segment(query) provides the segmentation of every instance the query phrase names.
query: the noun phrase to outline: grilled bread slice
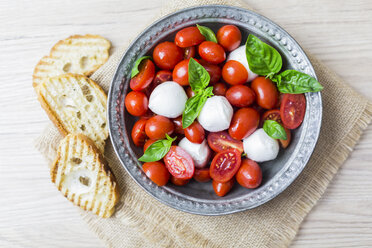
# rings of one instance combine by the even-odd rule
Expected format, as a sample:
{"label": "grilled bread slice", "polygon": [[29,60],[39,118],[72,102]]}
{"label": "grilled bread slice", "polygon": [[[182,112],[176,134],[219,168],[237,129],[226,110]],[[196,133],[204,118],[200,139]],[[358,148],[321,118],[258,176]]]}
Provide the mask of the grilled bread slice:
{"label": "grilled bread slice", "polygon": [[55,44],[51,50],[49,56],[45,56],[39,61],[34,70],[33,77],[33,85],[34,87],[46,78],[56,76],[61,74],[70,73],[82,74],[88,76],[89,76],[108,60],[111,44],[108,40],[100,36],[87,34],[88,35],[73,35],[64,40],[62,40]]}
{"label": "grilled bread slice", "polygon": [[82,75],[70,74],[65,74],[59,76],[48,78],[35,87],[38,99],[52,121],[60,130],[61,134],[65,136],[70,133],[82,133],[95,142],[100,151],[103,153],[106,140],[108,136],[106,113],[107,96],[101,88],[92,80]]}
{"label": "grilled bread slice", "polygon": [[92,141],[84,135],[78,134],[69,134],[60,142],[57,153],[57,156],[51,168],[51,180],[68,200],[85,210],[88,210],[104,218],[110,217],[114,211],[114,207],[119,198],[118,188],[114,176],[111,172],[106,162]]}

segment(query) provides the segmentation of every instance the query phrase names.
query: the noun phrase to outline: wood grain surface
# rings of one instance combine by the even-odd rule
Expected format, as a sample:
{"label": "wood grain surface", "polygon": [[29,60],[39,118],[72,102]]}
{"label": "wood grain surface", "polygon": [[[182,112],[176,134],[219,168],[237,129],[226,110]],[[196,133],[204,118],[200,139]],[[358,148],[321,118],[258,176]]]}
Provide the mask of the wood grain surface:
{"label": "wood grain surface", "polygon": [[[2,0],[0,4],[0,191],[0,247],[103,247],[104,245],[86,226],[79,216],[78,209],[74,207],[58,193],[50,181],[47,166],[41,155],[34,149],[33,140],[38,136],[49,121],[37,102],[31,85],[32,71],[39,58],[46,54],[55,42],[72,34],[83,34],[88,33],[99,34],[111,40],[114,46],[119,46],[131,37],[133,27],[142,27],[154,17],[164,3],[160,0],[121,0],[113,1],[85,0],[52,1],[40,0]],[[326,1],[318,0],[269,0],[259,1],[247,0],[251,6],[283,27],[308,51],[315,55],[340,75],[359,92],[372,100],[372,1],[364,0],[345,1],[331,0]],[[338,173],[325,194],[305,220],[291,247],[372,247],[372,126],[370,126],[350,157]]]}

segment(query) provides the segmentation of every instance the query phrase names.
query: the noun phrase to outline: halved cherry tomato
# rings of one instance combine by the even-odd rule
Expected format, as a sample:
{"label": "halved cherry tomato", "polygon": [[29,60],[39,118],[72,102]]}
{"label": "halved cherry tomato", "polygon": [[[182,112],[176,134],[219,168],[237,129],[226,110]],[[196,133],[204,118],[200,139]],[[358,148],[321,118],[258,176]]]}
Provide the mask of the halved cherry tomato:
{"label": "halved cherry tomato", "polygon": [[139,91],[144,89],[151,84],[152,81],[155,75],[155,66],[153,62],[149,59],[144,59],[139,65],[139,73],[131,79],[130,84],[130,88],[135,91]]}
{"label": "halved cherry tomato", "polygon": [[178,146],[171,146],[170,150],[169,151],[164,158],[164,160],[166,167],[171,174],[173,176],[179,179],[191,179],[194,173],[195,168],[194,163],[192,158],[185,150]]}
{"label": "halved cherry tomato", "polygon": [[176,65],[173,71],[172,77],[173,75],[173,80],[182,86],[186,86],[189,85],[188,74],[188,69],[189,59],[185,59],[187,60],[183,60]]}
{"label": "halved cherry tomato", "polygon": [[227,89],[227,87],[225,83],[219,82],[221,83],[215,83],[217,84],[213,85],[213,93],[214,95],[225,96]]}
{"label": "halved cherry tomato", "polygon": [[186,93],[189,99],[190,98],[192,97],[195,96],[195,94],[191,88],[192,87],[187,87],[186,89]]}
{"label": "halved cherry tomato", "polygon": [[284,94],[280,108],[280,113],[283,124],[283,125],[289,129],[294,129],[300,126],[304,118],[304,117],[306,110],[306,100],[304,94]]}
{"label": "halved cherry tomato", "polygon": [[279,94],[277,89],[273,82],[269,79],[264,77],[257,77],[252,81],[251,86],[256,95],[256,100],[258,105],[266,109],[271,109],[275,107],[277,103]]}
{"label": "halved cherry tomato", "polygon": [[155,142],[156,141],[158,141],[153,139],[148,139],[145,143],[143,147],[144,154],[145,152],[149,146]]}
{"label": "halved cherry tomato", "polygon": [[183,186],[187,184],[190,180],[191,179],[185,179],[187,180],[177,178],[173,176],[171,176],[171,182],[175,185],[179,186]]}
{"label": "halved cherry tomato", "polygon": [[262,180],[262,173],[261,169],[258,164],[254,161],[249,159],[243,159],[240,167],[236,175],[236,179],[239,184],[244,187],[247,188],[251,189],[256,188],[261,184]]}
{"label": "halved cherry tomato", "polygon": [[183,48],[198,45],[204,41],[205,39],[206,38],[202,35],[197,27],[193,26],[194,27],[188,27],[178,31],[175,37],[175,44],[178,46]]}
{"label": "halved cherry tomato", "polygon": [[241,162],[241,154],[238,150],[234,149],[227,149],[216,154],[213,160],[212,161],[210,168],[210,174],[211,178],[215,181],[222,182],[226,182],[233,178],[240,166]]}
{"label": "halved cherry tomato", "polygon": [[159,68],[168,70],[172,70],[178,62],[180,62],[183,58],[183,53],[182,49],[174,44],[173,42],[166,41],[161,43],[156,46],[153,52],[153,58],[155,63]]}
{"label": "halved cherry tomato", "polygon": [[194,58],[196,54],[196,47],[194,46],[190,46],[192,47],[187,47],[183,49],[184,53],[184,59],[190,59],[191,57]]}
{"label": "halved cherry tomato", "polygon": [[212,185],[215,192],[217,196],[223,197],[224,196],[231,190],[235,182],[235,180],[234,178],[226,182],[220,182],[213,180]]}
{"label": "halved cherry tomato", "polygon": [[155,183],[159,186],[163,186],[166,185],[169,180],[170,176],[170,175],[163,162],[157,161],[155,162],[148,162],[144,163],[142,168],[146,175],[148,177]]}
{"label": "halved cherry tomato", "polygon": [[172,121],[164,116],[156,115],[147,120],[146,126],[145,129],[146,135],[151,139],[165,139],[167,133],[169,135],[172,134],[174,130],[174,126]]}
{"label": "halved cherry tomato", "polygon": [[280,110],[278,109],[271,109],[273,110],[269,110],[265,112],[262,116],[262,126],[264,122],[264,121],[269,120],[273,120],[279,123],[280,124],[282,124],[282,122],[280,114]]}
{"label": "halved cherry tomato", "polygon": [[237,149],[240,153],[243,153],[243,143],[239,140],[233,139],[226,131],[223,131],[219,132],[212,132],[208,135],[207,139],[209,147],[214,151],[218,153],[228,149],[233,148]]}
{"label": "halved cherry tomato", "polygon": [[247,82],[248,77],[248,73],[246,69],[240,62],[234,60],[230,60],[225,63],[225,64],[222,69],[222,76],[224,80],[228,83],[232,85],[243,84]]}
{"label": "halved cherry tomato", "polygon": [[284,149],[288,147],[291,141],[291,132],[288,128],[284,127],[287,137],[287,139],[285,140],[280,139],[279,141],[282,148],[284,148]]}
{"label": "halved cherry tomato", "polygon": [[131,115],[136,116],[140,116],[145,115],[148,109],[148,100],[147,96],[143,92],[135,91],[131,91],[126,95],[125,100],[125,106],[127,110]]}
{"label": "halved cherry tomato", "polygon": [[226,91],[226,97],[230,103],[234,106],[239,107],[246,107],[252,104],[255,100],[255,95],[254,91],[247,86],[243,85],[234,85]]}
{"label": "halved cherry tomato", "polygon": [[210,77],[210,84],[216,84],[220,79],[222,74],[222,70],[221,69],[218,65],[212,64],[202,59],[201,58],[200,63],[206,70],[209,73]]}
{"label": "halved cherry tomato", "polygon": [[211,180],[211,178],[209,172],[209,168],[205,168],[203,169],[195,169],[194,175],[193,177],[196,181],[201,182],[207,182]]}
{"label": "halved cherry tomato", "polygon": [[227,51],[231,51],[235,49],[240,46],[242,36],[240,31],[239,28],[234,25],[225,25],[218,30],[217,35],[217,39],[219,44]]}
{"label": "halved cherry tomato", "polygon": [[156,74],[153,81],[152,86],[153,89],[160,84],[167,81],[172,81],[172,72],[167,70],[161,70],[156,73]]}
{"label": "halved cherry tomato", "polygon": [[198,51],[201,58],[213,64],[218,64],[223,62],[226,58],[226,54],[223,48],[223,47],[218,44],[211,41],[205,41],[199,45],[199,47]]}
{"label": "halved cherry tomato", "polygon": [[182,126],[182,115],[178,117],[174,119],[173,118],[174,129],[175,133],[180,134],[184,134],[184,130]]}
{"label": "halved cherry tomato", "polygon": [[260,119],[260,115],[259,114],[255,109],[251,108],[242,108],[237,111],[234,114],[228,131],[231,137],[235,139],[240,140],[245,138],[252,134],[257,128],[259,124]]}
{"label": "halved cherry tomato", "polygon": [[184,130],[185,136],[190,142],[195,143],[201,144],[204,140],[205,134],[205,132],[202,126],[196,121],[194,121],[190,126],[185,129]]}
{"label": "halved cherry tomato", "polygon": [[136,146],[143,146],[145,142],[146,137],[145,128],[147,120],[148,119],[141,118],[135,123],[132,129],[131,136],[133,141]]}

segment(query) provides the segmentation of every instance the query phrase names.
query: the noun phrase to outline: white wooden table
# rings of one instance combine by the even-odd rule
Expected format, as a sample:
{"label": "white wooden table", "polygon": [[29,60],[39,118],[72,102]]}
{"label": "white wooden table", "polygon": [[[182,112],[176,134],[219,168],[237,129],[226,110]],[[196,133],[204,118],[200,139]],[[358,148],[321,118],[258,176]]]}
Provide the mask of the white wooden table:
{"label": "white wooden table", "polygon": [[[0,247],[104,247],[103,243],[90,232],[80,218],[77,209],[62,197],[50,182],[47,166],[41,156],[33,147],[33,140],[38,136],[49,121],[36,100],[31,84],[31,77],[34,66],[42,55],[46,55],[55,42],[72,34],[81,34],[90,33],[103,35],[112,41],[114,46],[119,46],[131,36],[131,29],[135,26],[143,26],[154,17],[161,6],[161,0],[82,1],[4,0],[0,2],[0,192]],[[372,1],[363,0],[345,1],[331,0],[326,1],[318,0],[297,1],[293,0],[272,0],[258,1],[248,0],[251,6],[283,27],[296,38],[301,45],[322,60],[345,79],[359,92],[372,99]],[[293,243],[292,247],[372,247],[372,127],[370,126],[363,136],[352,155],[343,166],[323,197],[304,222],[297,237]]]}

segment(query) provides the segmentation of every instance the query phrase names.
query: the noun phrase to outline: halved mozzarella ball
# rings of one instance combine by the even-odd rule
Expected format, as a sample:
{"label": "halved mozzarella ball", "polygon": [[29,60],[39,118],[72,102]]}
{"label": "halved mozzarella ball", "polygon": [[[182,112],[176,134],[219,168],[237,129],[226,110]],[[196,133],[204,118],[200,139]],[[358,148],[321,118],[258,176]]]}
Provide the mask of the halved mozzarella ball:
{"label": "halved mozzarella ball", "polygon": [[248,137],[243,140],[244,151],[247,155],[247,157],[257,162],[263,162],[275,159],[277,157],[279,150],[279,145],[277,140],[272,138],[261,128],[257,130],[252,134]]}
{"label": "halved mozzarella ball", "polygon": [[229,128],[230,124],[233,114],[233,109],[231,105],[227,99],[223,96],[215,96],[208,98],[200,113],[198,117],[199,122],[205,130],[212,132],[216,132],[224,130]]}
{"label": "halved mozzarella ball", "polygon": [[254,73],[250,70],[246,56],[245,45],[243,45],[232,51],[229,55],[226,61],[233,60],[240,62],[246,69],[248,73],[247,83],[248,82],[249,82],[256,78],[258,75]]}
{"label": "halved mozzarella ball", "polygon": [[211,152],[206,140],[205,140],[200,144],[190,142],[186,137],[179,142],[178,146],[179,146],[185,150],[192,158],[194,162],[195,167],[200,169],[206,166],[209,160]]}
{"label": "halved mozzarella ball", "polygon": [[158,115],[161,115],[170,118],[175,118],[181,115],[185,108],[185,104],[188,98],[183,88],[177,83],[173,81],[168,81],[163,83],[162,83],[155,88],[152,92],[149,99],[149,104],[148,106],[151,111]]}

